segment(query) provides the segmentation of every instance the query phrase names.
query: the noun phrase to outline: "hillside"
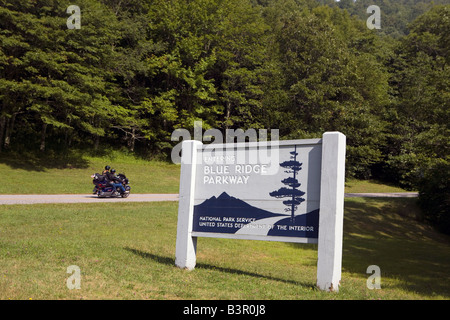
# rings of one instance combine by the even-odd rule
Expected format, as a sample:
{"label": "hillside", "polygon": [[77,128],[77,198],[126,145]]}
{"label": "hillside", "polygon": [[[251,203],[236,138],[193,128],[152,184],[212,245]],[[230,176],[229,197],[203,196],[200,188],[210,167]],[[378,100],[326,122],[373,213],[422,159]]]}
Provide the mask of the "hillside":
{"label": "hillside", "polygon": [[418,17],[426,12],[436,5],[445,4],[450,4],[449,0],[371,0],[342,0],[338,1],[332,0],[317,0],[319,3],[328,5],[332,7],[338,7],[346,10],[352,15],[357,17],[363,21],[367,20],[371,13],[367,13],[367,8],[372,5],[376,5],[380,8],[381,14],[381,28],[378,32],[381,34],[391,36],[395,38],[399,38],[409,34],[408,25],[414,21]]}
{"label": "hillside", "polygon": [[[101,299],[212,300],[223,299],[276,300],[343,299],[348,300],[383,299],[450,299],[450,286],[448,280],[450,242],[447,237],[414,220],[415,207],[413,199],[361,199],[345,200],[342,282],[339,293],[328,293],[315,289],[317,258],[317,245],[258,241],[199,238],[197,244],[197,267],[190,272],[176,268],[174,263],[177,217],[177,203],[164,202],[158,203],[35,205],[0,206],[2,231],[0,239],[0,253],[2,264],[0,272],[0,299],[74,299]],[[65,286],[69,275],[65,271],[70,264],[81,268],[81,290],[70,290]],[[381,271],[381,289],[368,290],[366,283],[369,276],[366,272],[369,265],[378,265]]]}
{"label": "hillside", "polygon": [[[0,1],[0,96],[2,108],[0,115],[0,153],[27,150],[40,154],[53,153],[60,156],[77,149],[101,150],[103,146],[126,149],[136,154],[168,157],[177,141],[172,141],[172,132],[184,128],[184,137],[193,134],[194,121],[202,121],[203,129],[216,129],[223,133],[228,129],[278,129],[281,140],[319,137],[326,131],[341,131],[347,136],[348,148],[347,176],[362,178],[390,178],[395,182],[415,188],[420,171],[433,164],[434,159],[445,159],[448,150],[445,127],[448,122],[447,108],[448,76],[446,29],[448,7],[436,6],[444,0],[436,0],[433,5],[417,0],[370,1],[370,4],[379,4],[382,12],[382,32],[401,36],[398,42],[390,37],[380,37],[366,26],[368,0],[332,2],[309,0],[179,0],[134,0],[126,2],[113,0],[83,0],[79,2],[80,29],[67,27],[76,19],[67,13],[71,1],[37,1]],[[404,27],[421,13],[423,18],[408,31]],[[338,7],[344,7],[359,19]],[[414,95],[420,90],[420,100]]]}
{"label": "hillside", "polygon": [[[183,140],[191,137],[195,120],[202,123],[202,134],[211,128],[222,134],[230,130],[266,129],[278,131],[280,140],[320,137],[327,131],[341,131],[347,138],[346,177],[351,178],[384,180],[403,188],[421,191],[421,204],[428,219],[450,234],[448,199],[449,164],[450,82],[449,0],[399,0],[359,1],[307,0],[131,0],[126,2],[113,0],[80,0],[74,12],[71,1],[0,1],[0,156],[2,162],[15,166],[17,162],[43,168],[47,159],[62,163],[82,149],[100,154],[104,149],[122,150],[146,158],[168,159],[181,134]],[[35,186],[28,181],[45,178],[40,174],[21,180],[21,188],[41,192],[49,191],[56,185],[65,192],[82,192],[71,188],[64,178],[81,181],[79,176],[65,177],[55,172],[52,184]],[[367,7],[374,4],[381,8],[381,30],[370,30],[366,25]],[[158,182],[167,180],[156,174],[153,190],[168,190]],[[73,166],[83,165],[83,159],[71,158]],[[84,22],[73,29],[79,18]],[[15,172],[8,175],[15,183]]]}

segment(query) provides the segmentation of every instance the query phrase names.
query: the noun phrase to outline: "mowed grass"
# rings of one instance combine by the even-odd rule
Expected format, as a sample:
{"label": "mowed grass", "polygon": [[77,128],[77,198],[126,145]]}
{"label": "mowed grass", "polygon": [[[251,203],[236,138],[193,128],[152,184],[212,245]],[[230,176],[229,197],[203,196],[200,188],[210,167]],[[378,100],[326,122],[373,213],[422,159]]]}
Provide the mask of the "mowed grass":
{"label": "mowed grass", "polygon": [[348,193],[390,193],[407,192],[411,192],[394,185],[390,185],[373,179],[367,180],[347,179],[345,183],[345,192]]}
{"label": "mowed grass", "polygon": [[[450,299],[449,271],[450,267],[450,249],[449,238],[414,220],[417,210],[414,199],[386,199],[353,198],[345,200],[343,270],[340,293],[327,293],[315,289],[317,256],[317,245],[207,238],[198,238],[197,267],[192,271],[182,270],[174,266],[176,236],[177,202],[107,204],[21,205],[0,205],[0,299],[387,299]],[[366,270],[369,265],[378,265],[381,270],[381,289],[369,290],[366,285],[367,277]],[[70,265],[77,265],[81,271],[81,289],[67,289],[66,282],[71,275],[65,272]]]}
{"label": "mowed grass", "polygon": [[91,175],[95,173],[101,173],[106,165],[116,169],[117,173],[124,173],[129,178],[132,193],[178,193],[180,166],[165,161],[150,161],[118,152],[112,152],[103,157],[81,156],[65,161],[51,159],[47,161],[33,158],[29,159],[18,158],[10,159],[4,154],[0,159],[0,174],[5,182],[0,185],[0,194],[81,194],[90,193],[93,187]]}
{"label": "mowed grass", "polygon": [[[151,161],[139,158],[119,152],[111,152],[102,157],[95,157],[83,155],[70,155],[67,159],[43,158],[37,158],[33,155],[28,156],[13,156],[6,154],[0,155],[0,175],[5,183],[0,184],[0,194],[79,194],[90,193],[93,188],[91,175],[96,172],[101,173],[105,165],[109,165],[117,170],[117,172],[126,174],[130,181],[133,193],[179,193],[179,186],[180,166],[169,162],[159,161]],[[405,192],[401,188],[385,184],[375,180],[367,180],[347,179],[344,190],[349,193],[384,192]]]}

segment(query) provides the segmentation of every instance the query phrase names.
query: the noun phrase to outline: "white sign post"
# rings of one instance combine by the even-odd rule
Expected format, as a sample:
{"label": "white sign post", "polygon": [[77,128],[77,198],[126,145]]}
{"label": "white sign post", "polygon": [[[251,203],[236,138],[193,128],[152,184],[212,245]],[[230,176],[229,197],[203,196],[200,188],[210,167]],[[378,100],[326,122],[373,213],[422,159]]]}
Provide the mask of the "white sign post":
{"label": "white sign post", "polygon": [[341,274],[342,252],[342,240],[346,137],[340,132],[326,132],[321,139],[311,139],[255,143],[219,144],[204,145],[198,141],[187,140],[182,142],[182,150],[180,184],[180,195],[178,217],[175,264],[179,267],[191,270],[195,268],[196,260],[196,237],[211,237],[308,243],[318,243],[317,285],[321,290],[338,291]]}
{"label": "white sign post", "polygon": [[321,181],[318,248],[317,279],[317,287],[322,290],[331,291],[338,291],[341,276],[342,254],[343,223],[345,176],[345,162],[346,138],[343,134],[336,132],[328,132],[323,135],[322,150],[322,160]]}
{"label": "white sign post", "polygon": [[202,147],[202,142],[190,140],[188,141],[183,141],[182,148],[181,170],[180,177],[179,207],[177,229],[176,252],[176,256],[175,263],[178,267],[193,270],[196,264],[196,248],[197,238],[192,236],[192,229],[194,202],[196,166],[198,153],[197,150]]}

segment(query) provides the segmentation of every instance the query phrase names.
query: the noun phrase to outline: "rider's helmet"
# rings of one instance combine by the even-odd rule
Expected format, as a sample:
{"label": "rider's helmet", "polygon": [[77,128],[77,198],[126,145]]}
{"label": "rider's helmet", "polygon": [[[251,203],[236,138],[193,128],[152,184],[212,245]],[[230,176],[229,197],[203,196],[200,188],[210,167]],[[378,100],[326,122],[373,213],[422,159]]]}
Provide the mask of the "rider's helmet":
{"label": "rider's helmet", "polygon": [[115,169],[111,169],[110,171],[111,173],[115,173],[117,171]]}
{"label": "rider's helmet", "polygon": [[106,167],[105,165],[105,170],[110,170],[111,168],[111,167],[107,165]]}

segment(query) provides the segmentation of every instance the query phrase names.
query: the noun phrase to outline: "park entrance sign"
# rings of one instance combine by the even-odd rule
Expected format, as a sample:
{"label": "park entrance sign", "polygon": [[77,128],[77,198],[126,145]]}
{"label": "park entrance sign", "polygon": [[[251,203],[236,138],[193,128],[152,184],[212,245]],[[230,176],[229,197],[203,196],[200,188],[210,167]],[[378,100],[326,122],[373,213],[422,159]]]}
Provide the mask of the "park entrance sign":
{"label": "park entrance sign", "polygon": [[346,140],[344,134],[337,132],[326,132],[321,139],[312,139],[281,141],[216,144],[203,145],[200,141],[187,140],[182,142],[182,149],[179,204],[175,264],[181,268],[194,269],[196,262],[196,237],[208,237],[305,243],[318,243],[317,286],[322,290],[337,291],[341,275],[343,210],[345,171],[345,156]]}

